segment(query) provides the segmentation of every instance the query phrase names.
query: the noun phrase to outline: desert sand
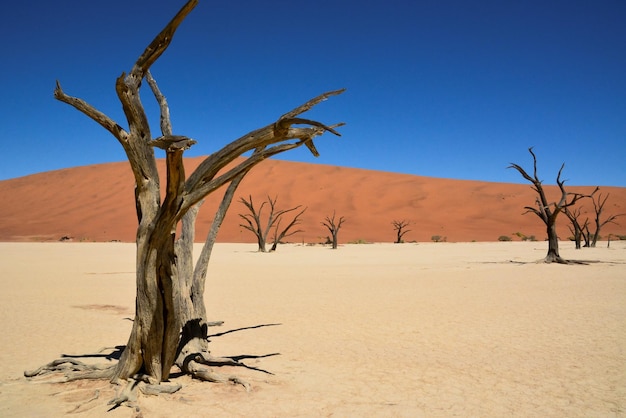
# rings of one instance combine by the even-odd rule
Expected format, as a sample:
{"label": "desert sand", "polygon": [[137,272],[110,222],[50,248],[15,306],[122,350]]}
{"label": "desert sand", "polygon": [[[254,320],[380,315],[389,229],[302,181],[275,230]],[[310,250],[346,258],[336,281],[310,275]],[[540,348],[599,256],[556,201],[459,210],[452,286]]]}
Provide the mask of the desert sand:
{"label": "desert sand", "polygon": [[[276,253],[257,254],[254,244],[218,244],[212,258],[206,298],[210,319],[226,321],[212,333],[232,332],[211,338],[214,355],[280,355],[248,360],[249,364],[274,374],[239,368],[221,371],[236,374],[252,384],[250,393],[238,386],[205,383],[179,378],[184,387],[176,394],[139,398],[143,417],[322,417],[479,417],[626,417],[626,241],[617,241],[591,249],[575,250],[570,242],[561,242],[561,256],[596,261],[588,265],[549,265],[534,262],[545,256],[546,242],[377,244],[342,245],[336,251],[323,246],[281,245]],[[64,354],[79,356],[96,353],[100,348],[126,344],[134,308],[134,244],[121,243],[0,243],[0,417],[49,417],[71,415],[86,417],[130,417],[138,414],[125,406],[106,413],[115,388],[103,381],[59,383],[26,380],[22,374]],[[84,361],[107,362],[102,357]],[[279,325],[242,329],[267,324]]]}

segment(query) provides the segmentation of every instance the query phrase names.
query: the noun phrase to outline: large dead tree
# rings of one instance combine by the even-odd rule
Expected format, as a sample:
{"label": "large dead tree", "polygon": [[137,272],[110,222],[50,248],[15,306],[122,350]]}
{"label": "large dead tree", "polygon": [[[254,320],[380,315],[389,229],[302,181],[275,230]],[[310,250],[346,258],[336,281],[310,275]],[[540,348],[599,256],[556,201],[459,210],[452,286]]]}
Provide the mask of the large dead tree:
{"label": "large dead tree", "polygon": [[596,201],[595,196],[592,200],[594,207],[595,216],[594,219],[595,226],[595,230],[593,234],[589,234],[589,231],[587,227],[587,237],[590,238],[589,247],[596,247],[597,240],[599,239],[600,235],[601,228],[605,225],[609,223],[617,224],[615,221],[616,218],[625,215],[623,214],[609,215],[605,220],[601,219],[602,213],[604,209],[605,204],[610,194],[607,194],[603,199],[601,194],[599,194]]}
{"label": "large dead tree", "polygon": [[569,263],[559,255],[558,237],[556,227],[556,220],[558,215],[568,207],[572,206],[580,199],[588,196],[577,193],[569,193],[565,191],[564,184],[565,180],[561,180],[561,175],[564,165],[563,163],[559,170],[556,181],[560,191],[560,200],[549,203],[544,191],[542,183],[537,174],[537,160],[532,148],[528,149],[533,158],[533,176],[529,175],[522,167],[513,163],[508,168],[514,168],[527,180],[533,185],[532,188],[537,194],[536,207],[526,206],[527,213],[531,212],[537,215],[544,223],[546,227],[548,242],[548,252],[544,260],[547,263],[557,262],[565,264]]}
{"label": "large dead tree", "polygon": [[[334,128],[343,124],[331,126],[301,118],[300,115],[322,101],[344,91],[340,90],[325,93],[286,113],[268,125],[244,135],[207,157],[190,176],[186,176],[183,164],[183,152],[196,142],[191,138],[173,133],[167,102],[148,70],[169,46],[176,29],[197,4],[199,0],[189,0],[143,52],[128,74],[124,73],[116,79],[115,88],[126,118],[127,129],[85,101],[65,94],[58,81],[54,93],[55,98],[72,106],[98,123],[115,137],[124,149],[135,179],[135,199],[138,223],[136,238],[136,311],[130,336],[117,365],[103,369],[90,367],[71,359],[61,359],[25,375],[32,376],[58,371],[65,371],[67,380],[86,378],[106,378],[125,387],[111,403],[115,405],[133,401],[138,388],[148,393],[178,390],[178,385],[166,385],[174,363],[183,372],[203,380],[240,382],[237,378],[219,376],[208,367],[212,364],[240,364],[235,360],[210,357],[208,348],[207,331],[209,324],[203,299],[208,262],[215,238],[238,184],[252,167],[269,157],[305,145],[314,155],[318,155],[313,142],[314,138],[326,132],[340,135]],[[197,263],[193,263],[194,226],[197,213],[204,198],[223,186],[227,188]],[[139,93],[144,79],[148,83],[160,107],[161,135],[153,138]],[[155,147],[165,151],[167,174],[161,201],[162,186],[157,170]],[[241,161],[235,160],[248,152],[249,156]]]}
{"label": "large dead tree", "polygon": [[[273,231],[273,243],[270,251],[275,251],[279,242],[284,238],[303,231],[299,229],[293,230],[292,228],[300,224],[300,216],[307,210],[305,208],[298,212],[291,221],[283,228],[280,227],[281,221],[286,214],[299,209],[301,205],[289,209],[279,210],[276,208],[277,196],[273,199],[268,196],[266,201],[262,202],[260,206],[256,209],[251,194],[248,199],[240,198],[240,203],[244,204],[249,213],[239,214],[240,218],[246,223],[240,224],[240,226],[252,232],[256,236],[259,252],[266,252],[266,244],[270,231]],[[264,208],[267,202],[269,205],[269,212],[267,222],[264,227],[262,217]]]}
{"label": "large dead tree", "polygon": [[337,220],[335,212],[334,210],[332,216],[326,216],[324,221],[321,224],[327,228],[331,235],[331,239],[332,249],[338,249],[338,234],[341,227],[345,221],[345,217],[341,216]]}

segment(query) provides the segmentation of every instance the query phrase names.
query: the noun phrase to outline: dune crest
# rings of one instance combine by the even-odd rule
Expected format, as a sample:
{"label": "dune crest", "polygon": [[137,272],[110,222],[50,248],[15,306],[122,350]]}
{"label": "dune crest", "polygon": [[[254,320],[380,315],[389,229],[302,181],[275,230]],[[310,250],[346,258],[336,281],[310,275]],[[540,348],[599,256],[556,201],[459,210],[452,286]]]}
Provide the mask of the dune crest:
{"label": "dune crest", "polygon": [[[431,241],[431,237],[437,235],[451,242],[472,241],[497,241],[501,235],[508,235],[517,241],[516,231],[543,241],[545,234],[543,226],[534,214],[524,214],[524,206],[533,204],[535,196],[529,185],[445,179],[333,166],[270,159],[254,168],[242,183],[234,200],[251,195],[259,203],[268,196],[278,197],[277,208],[286,208],[302,205],[308,208],[302,219],[301,232],[289,238],[293,242],[317,243],[325,241],[328,232],[320,223],[334,211],[347,219],[339,234],[339,241],[393,242],[395,235],[392,224],[393,220],[410,220],[412,224],[404,241]],[[0,182],[0,195],[4,198],[0,210],[0,241],[56,241],[66,236],[76,241],[134,241],[136,224],[132,175],[126,161],[58,170]],[[244,212],[243,204],[234,201],[218,236],[218,242],[254,242],[254,235],[239,226],[239,214]],[[600,186],[602,194],[611,193],[604,214],[626,213],[626,188]],[[197,222],[198,239],[203,241],[222,193],[218,192],[206,201]],[[608,224],[602,228],[602,237],[611,234],[626,234],[626,226]],[[571,235],[567,227],[568,221],[564,216],[559,223],[559,236],[564,239]],[[187,172],[191,172],[205,157],[194,157],[187,160]],[[594,187],[566,185],[567,190],[590,193]],[[557,186],[545,186],[550,196],[558,197]],[[590,211],[593,207],[590,202],[583,206]],[[159,165],[162,170],[164,165],[161,159]]]}

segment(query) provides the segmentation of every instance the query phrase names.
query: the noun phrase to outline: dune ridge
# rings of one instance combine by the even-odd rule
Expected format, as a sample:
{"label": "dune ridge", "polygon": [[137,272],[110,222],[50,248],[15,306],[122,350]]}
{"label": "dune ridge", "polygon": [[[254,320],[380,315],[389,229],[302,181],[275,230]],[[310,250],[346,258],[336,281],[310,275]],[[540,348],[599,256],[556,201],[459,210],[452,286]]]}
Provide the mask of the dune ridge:
{"label": "dune ridge", "polygon": [[[255,167],[242,183],[218,236],[218,242],[254,242],[254,235],[240,227],[239,213],[245,213],[239,198],[251,196],[258,204],[269,196],[278,198],[277,207],[283,209],[301,205],[307,207],[300,226],[304,231],[289,238],[291,242],[319,243],[324,241],[329,234],[321,224],[325,217],[334,213],[347,219],[339,234],[339,241],[392,242],[395,238],[392,220],[407,220],[412,222],[404,241],[431,241],[431,236],[438,235],[450,242],[495,241],[502,235],[508,235],[517,241],[516,231],[543,241],[546,235],[541,221],[531,213],[525,214],[524,206],[533,204],[536,195],[529,184],[516,184],[444,179],[369,170],[270,159]],[[13,242],[28,241],[35,242],[56,241],[63,237],[70,237],[75,241],[134,241],[136,222],[133,194],[133,178],[126,161],[56,170],[8,180],[0,181],[0,195],[4,198],[0,208],[0,241]],[[602,194],[611,193],[603,215],[626,213],[626,188],[600,186]],[[203,241],[222,193],[218,191],[205,202],[197,222],[197,240]],[[613,234],[626,234],[626,226],[607,224],[602,228],[602,236]],[[559,236],[564,239],[571,235],[567,227],[568,223],[564,215],[558,224]],[[191,172],[205,157],[194,157],[186,160],[187,173]],[[590,193],[594,187],[566,185],[568,191]],[[556,198],[559,194],[557,187],[547,185],[546,189],[550,197]],[[164,160],[158,160],[160,171],[164,172]],[[594,208],[589,201],[583,207],[588,211]]]}

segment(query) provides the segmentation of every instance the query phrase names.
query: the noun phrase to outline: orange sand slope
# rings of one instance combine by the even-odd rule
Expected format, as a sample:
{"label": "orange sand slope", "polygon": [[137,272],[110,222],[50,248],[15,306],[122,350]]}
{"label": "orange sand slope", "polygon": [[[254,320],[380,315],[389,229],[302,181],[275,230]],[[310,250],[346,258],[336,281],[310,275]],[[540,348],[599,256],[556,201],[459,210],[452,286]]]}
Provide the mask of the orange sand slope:
{"label": "orange sand slope", "polygon": [[[274,254],[257,254],[254,244],[217,244],[210,265],[205,298],[209,319],[226,321],[222,327],[211,328],[211,335],[264,324],[278,325],[237,331],[211,338],[211,351],[220,356],[280,354],[246,362],[274,374],[233,368],[221,371],[238,375],[253,386],[249,394],[240,387],[177,379],[184,387],[174,395],[140,397],[141,415],[147,417],[505,417],[625,417],[626,411],[626,240],[601,247],[576,251],[570,242],[561,243],[563,257],[601,261],[587,265],[550,265],[532,262],[545,256],[546,242],[344,245],[335,251],[321,246],[284,245]],[[22,374],[64,354],[78,356],[97,353],[98,349],[127,343],[134,307],[134,243],[0,243],[0,417],[51,417],[66,416],[116,418],[138,416],[125,406],[106,413],[116,390],[104,381],[47,384],[27,381]],[[106,362],[106,358],[79,358],[86,361]]]}
{"label": "orange sand slope", "polygon": [[[218,237],[219,242],[254,242],[254,235],[240,227],[239,213],[243,213],[245,208],[237,199],[251,195],[258,206],[267,196],[278,197],[277,205],[280,210],[300,205],[308,207],[302,218],[301,228],[305,231],[288,238],[293,242],[315,243],[324,241],[329,234],[320,223],[334,211],[347,219],[339,233],[340,243],[361,240],[371,242],[393,242],[395,235],[391,222],[395,220],[408,220],[413,223],[404,241],[430,241],[433,235],[444,237],[449,241],[495,241],[501,236],[520,232],[528,236],[535,235],[538,240],[545,240],[545,232],[540,220],[533,214],[524,214],[524,206],[532,205],[536,197],[529,184],[513,184],[452,180],[313,164],[268,160],[254,168],[242,184]],[[59,170],[0,182],[0,241],[56,241],[65,235],[77,241],[134,241],[136,221],[133,193],[133,178],[126,162],[121,162]],[[602,187],[601,193],[611,193],[605,209],[605,215],[626,213],[626,188]],[[222,193],[218,192],[205,203],[197,223],[199,241],[203,240]],[[606,237],[609,233],[626,235],[626,224],[622,226],[607,224],[601,234]],[[567,227],[568,221],[563,215],[559,225],[559,236],[564,239],[571,235]],[[187,164],[188,173],[199,164],[202,158],[191,158]],[[589,192],[594,188],[568,186],[567,191]],[[547,186],[551,197],[555,199],[559,196],[557,186]],[[585,209],[592,210],[592,202],[585,202]]]}

